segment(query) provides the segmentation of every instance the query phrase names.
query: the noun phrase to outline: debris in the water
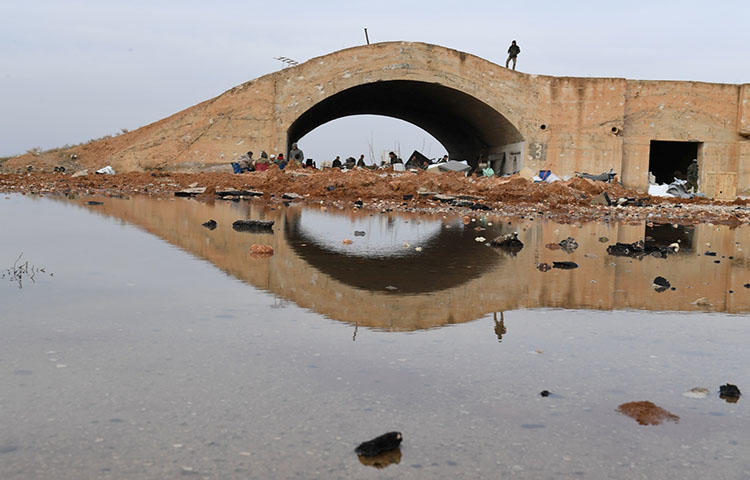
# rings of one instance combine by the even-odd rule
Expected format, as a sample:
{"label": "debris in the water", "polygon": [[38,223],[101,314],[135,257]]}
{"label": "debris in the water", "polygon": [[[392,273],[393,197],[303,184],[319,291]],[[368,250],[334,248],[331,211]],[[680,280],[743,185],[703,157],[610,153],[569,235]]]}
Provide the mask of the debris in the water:
{"label": "debris in the water", "polygon": [[422,247],[415,247],[415,251],[420,252],[422,251]]}
{"label": "debris in the water", "polygon": [[348,245],[353,243],[354,242],[350,239],[344,239],[342,242],[343,244]]}
{"label": "debris in the water", "polygon": [[365,236],[366,234],[366,232],[364,231],[354,231],[354,236],[358,237]]}
{"label": "debris in the water", "polygon": [[553,263],[553,268],[562,269],[573,269],[578,268],[578,264],[574,262],[566,261],[556,261],[554,262]]}
{"label": "debris in the water", "polygon": [[251,247],[251,253],[257,255],[266,255],[268,256],[273,255],[274,251],[273,247],[269,245],[253,244]]}
{"label": "debris in the water", "polygon": [[211,230],[213,230],[217,227],[217,223],[215,220],[211,219],[210,220],[202,224],[202,226]]}
{"label": "debris in the water", "polygon": [[402,440],[402,433],[393,431],[395,432],[389,432],[369,441],[364,442],[355,448],[355,452],[359,455],[369,457],[373,457],[387,451],[398,448]]}
{"label": "debris in the water", "polygon": [[704,307],[709,307],[712,305],[706,297],[701,297],[692,302],[693,305]]}
{"label": "debris in the water", "polygon": [[550,270],[550,268],[551,268],[549,264],[544,262],[542,263],[538,263],[536,266],[537,269],[542,272],[546,272]]}
{"label": "debris in the water", "polygon": [[706,398],[709,393],[709,389],[702,387],[696,387],[683,393],[682,395],[688,398],[694,398],[699,399]]}
{"label": "debris in the water", "polygon": [[87,204],[93,206],[99,206],[104,204],[103,202],[99,201],[87,201]]}
{"label": "debris in the water", "polygon": [[500,248],[514,255],[523,249],[524,244],[518,239],[518,232],[513,232],[508,234],[500,236],[489,242],[491,246]]}
{"label": "debris in the water", "polygon": [[650,255],[659,258],[665,258],[670,254],[676,253],[677,249],[673,247],[677,244],[673,244],[668,247],[664,247],[649,245],[646,244],[641,240],[629,244],[618,242],[614,245],[607,246],[607,253],[614,256],[618,256],[636,258],[640,259],[647,255]]}
{"label": "debris in the water", "polygon": [[540,392],[540,395],[543,397],[547,397],[551,394],[550,393],[548,390],[544,390]]}
{"label": "debris in the water", "polygon": [[578,247],[576,240],[571,237],[567,237],[566,239],[559,242],[559,244],[562,250],[569,254],[573,253]]}
{"label": "debris in the water", "polygon": [[638,401],[625,403],[618,406],[617,411],[629,416],[637,421],[641,425],[658,425],[666,421],[670,421],[678,423],[679,417],[649,401]]}
{"label": "debris in the water", "polygon": [[708,256],[717,256],[717,253],[712,251],[707,251],[703,253],[705,254],[703,255]]}
{"label": "debris in the water", "polygon": [[739,388],[735,385],[727,383],[727,384],[720,386],[720,397],[725,399],[732,398],[738,399],[741,395]]}
{"label": "debris in the water", "polygon": [[665,278],[660,276],[657,276],[653,281],[653,287],[657,292],[661,292],[665,291],[671,287],[671,285],[669,281]]}
{"label": "debris in the water", "polygon": [[273,220],[238,220],[234,222],[232,226],[235,231],[244,232],[255,232],[272,233]]}
{"label": "debris in the water", "polygon": [[602,236],[598,239],[600,243],[605,243],[609,241],[608,237],[604,236]]}

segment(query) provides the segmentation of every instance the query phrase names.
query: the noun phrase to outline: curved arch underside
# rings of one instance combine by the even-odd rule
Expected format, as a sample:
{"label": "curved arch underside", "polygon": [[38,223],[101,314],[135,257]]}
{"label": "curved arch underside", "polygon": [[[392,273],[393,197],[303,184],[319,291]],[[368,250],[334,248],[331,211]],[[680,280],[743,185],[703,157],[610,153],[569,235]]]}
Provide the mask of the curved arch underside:
{"label": "curved arch underside", "polygon": [[288,129],[287,138],[290,145],[317,127],[335,119],[352,115],[369,114],[393,117],[412,123],[431,134],[447,149],[451,158],[470,161],[473,165],[480,155],[485,155],[502,146],[523,141],[523,137],[517,128],[500,113],[485,103],[463,92],[434,83],[403,80],[381,81],[361,85],[344,90],[321,101],[301,115]]}

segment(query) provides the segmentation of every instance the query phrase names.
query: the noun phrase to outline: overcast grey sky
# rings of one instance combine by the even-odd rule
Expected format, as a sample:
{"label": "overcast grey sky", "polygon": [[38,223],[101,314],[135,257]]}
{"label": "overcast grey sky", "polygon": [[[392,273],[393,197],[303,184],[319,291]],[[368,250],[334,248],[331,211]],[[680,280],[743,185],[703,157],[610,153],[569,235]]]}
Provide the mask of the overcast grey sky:
{"label": "overcast grey sky", "polygon": [[[522,49],[517,68],[524,72],[553,75],[692,80],[728,83],[750,83],[750,1],[559,1],[513,2],[501,1],[451,2],[435,0],[406,2],[382,0],[377,2],[279,1],[110,0],[90,1],[62,0],[0,0],[0,156],[21,153],[32,147],[48,148],[77,143],[145,125],[214,96],[232,87],[282,67],[274,58],[281,55],[301,61],[364,42],[363,26],[368,28],[372,42],[405,40],[428,42],[462,50],[502,64],[509,41],[516,38]],[[367,154],[371,142],[376,150],[400,145],[404,156],[414,148],[429,148],[431,157],[443,154],[440,145],[419,129],[395,120],[341,119],[308,134],[300,144],[307,154],[323,161],[333,155]]]}

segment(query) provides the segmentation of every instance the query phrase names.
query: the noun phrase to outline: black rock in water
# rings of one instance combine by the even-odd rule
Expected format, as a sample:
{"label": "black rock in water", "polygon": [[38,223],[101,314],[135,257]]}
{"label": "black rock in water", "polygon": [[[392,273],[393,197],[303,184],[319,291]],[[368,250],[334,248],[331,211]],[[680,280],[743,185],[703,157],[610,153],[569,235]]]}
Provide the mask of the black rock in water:
{"label": "black rock in water", "polygon": [[272,233],[273,220],[238,220],[234,222],[232,226],[235,231],[242,232]]}
{"label": "black rock in water", "polygon": [[578,268],[578,264],[574,262],[566,261],[556,261],[554,262],[553,263],[553,268],[562,269],[574,269]]}
{"label": "black rock in water", "polygon": [[88,201],[87,203],[88,205],[97,206],[103,205],[104,203],[100,201]]}
{"label": "black rock in water", "polygon": [[564,240],[562,240],[559,244],[562,250],[569,254],[573,253],[578,247],[578,243],[571,237],[569,237]]}
{"label": "black rock in water", "polygon": [[741,396],[741,393],[738,387],[735,385],[727,383],[728,384],[720,386],[720,397],[730,397],[737,398]]}
{"label": "black rock in water", "polygon": [[551,393],[547,390],[544,390],[539,394],[543,397],[548,397],[550,394]]}
{"label": "black rock in water", "polygon": [[210,230],[214,230],[217,226],[217,222],[215,220],[211,219],[210,220],[202,224],[202,226]]}
{"label": "black rock in water", "polygon": [[671,286],[670,282],[665,278],[660,276],[658,276],[654,279],[652,287],[658,292],[662,292],[670,288]]}
{"label": "black rock in water", "polygon": [[362,237],[366,235],[366,232],[364,231],[354,231],[354,236],[358,237]]}
{"label": "black rock in water", "polygon": [[706,256],[717,256],[717,253],[712,251],[707,251],[703,254]]}
{"label": "black rock in water", "polygon": [[356,447],[355,452],[359,455],[370,457],[378,455],[382,453],[399,447],[402,440],[402,434],[399,432],[389,432],[374,439],[362,443]]}
{"label": "black rock in water", "polygon": [[513,255],[514,255],[521,251],[524,245],[518,238],[518,233],[514,232],[504,235],[500,236],[490,241],[491,246],[500,248]]}

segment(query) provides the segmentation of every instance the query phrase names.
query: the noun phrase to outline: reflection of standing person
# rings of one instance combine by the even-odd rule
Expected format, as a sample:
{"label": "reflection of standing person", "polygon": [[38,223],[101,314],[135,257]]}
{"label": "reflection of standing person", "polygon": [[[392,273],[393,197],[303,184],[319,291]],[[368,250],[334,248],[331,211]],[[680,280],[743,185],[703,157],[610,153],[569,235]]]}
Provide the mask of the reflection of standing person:
{"label": "reflection of standing person", "polygon": [[516,40],[513,40],[508,50],[508,57],[506,61],[506,67],[507,69],[511,60],[513,64],[512,69],[515,70],[516,68],[517,55],[521,52],[520,47],[517,45]]}
{"label": "reflection of standing person", "polygon": [[293,161],[299,165],[302,165],[304,161],[304,155],[301,149],[299,149],[297,143],[294,143],[290,146],[292,147],[289,153],[289,160]]}
{"label": "reflection of standing person", "polygon": [[504,312],[500,312],[501,316],[498,322],[497,315],[496,311],[493,315],[495,326],[495,333],[498,339],[498,342],[501,342],[503,335],[507,332],[506,328],[504,324]]}

